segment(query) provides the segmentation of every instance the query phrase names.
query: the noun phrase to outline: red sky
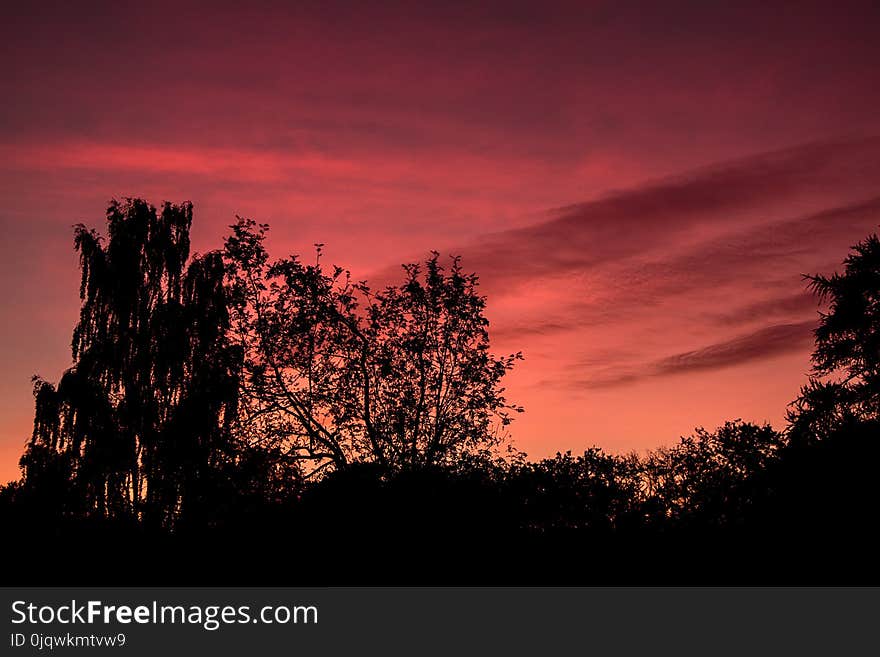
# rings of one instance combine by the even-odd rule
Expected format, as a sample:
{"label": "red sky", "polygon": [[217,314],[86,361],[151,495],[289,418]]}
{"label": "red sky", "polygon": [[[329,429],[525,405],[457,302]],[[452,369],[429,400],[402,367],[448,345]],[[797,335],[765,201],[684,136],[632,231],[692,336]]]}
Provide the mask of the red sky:
{"label": "red sky", "polygon": [[321,3],[288,3],[110,3],[84,10],[74,3],[4,10],[0,26],[0,228],[0,276],[5,284],[0,316],[0,481],[12,478],[32,421],[31,374],[55,380],[70,363],[69,342],[77,311],[78,276],[70,226],[80,221],[102,228],[103,210],[114,195],[195,202],[194,243],[203,251],[218,246],[235,213],[270,223],[273,253],[304,252],[323,241],[328,258],[376,281],[432,249],[463,254],[465,266],[482,275],[497,351],[522,350],[527,358],[509,380],[509,396],[528,410],[512,427],[516,445],[535,457],[596,444],[611,450],[641,449],[671,442],[700,425],[711,427],[734,417],[780,425],[785,408],[805,379],[816,306],[805,293],[801,273],[834,270],[852,244],[880,224],[879,10],[875,3],[514,3]]}

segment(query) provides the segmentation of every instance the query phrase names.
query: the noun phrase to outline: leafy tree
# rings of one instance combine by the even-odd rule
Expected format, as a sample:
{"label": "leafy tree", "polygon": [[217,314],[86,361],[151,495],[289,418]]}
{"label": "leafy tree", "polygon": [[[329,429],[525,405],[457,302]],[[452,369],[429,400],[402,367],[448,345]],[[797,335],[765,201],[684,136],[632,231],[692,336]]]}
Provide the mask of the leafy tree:
{"label": "leafy tree", "polygon": [[662,523],[670,521],[690,523],[697,522],[721,525],[741,517],[747,505],[751,503],[749,490],[756,480],[764,475],[777,458],[785,443],[783,436],[768,425],[760,426],[739,421],[730,421],[712,432],[699,428],[693,436],[683,437],[677,445],[652,452],[642,459],[643,502],[652,515],[651,522]]}
{"label": "leafy tree", "polygon": [[827,437],[844,427],[868,420],[880,420],[880,240],[875,233],[857,244],[844,261],[844,271],[827,277],[820,275],[807,276],[810,286],[821,302],[827,303],[829,310],[820,314],[820,323],[815,331],[816,345],[812,355],[813,375],[787,414],[794,435],[799,441]]}
{"label": "leafy tree", "polygon": [[507,494],[520,501],[521,526],[528,531],[540,534],[563,530],[609,531],[629,523],[633,502],[637,499],[639,483],[638,478],[633,476],[632,459],[607,454],[598,448],[591,448],[576,457],[569,452],[535,462],[520,462],[512,465],[501,483]]}
{"label": "leafy tree", "polygon": [[21,461],[26,484],[46,490],[65,488],[64,500],[72,513],[114,518],[135,518],[150,526],[168,526],[195,521],[207,513],[224,466],[233,456],[229,430],[237,415],[239,353],[227,338],[229,323],[223,261],[220,252],[190,257],[191,204],[174,205],[165,203],[160,212],[140,199],[112,202],[107,210],[108,242],[82,224],[75,227],[75,248],[79,252],[81,273],[81,308],[72,343],[73,366],[65,372],[57,386],[36,377],[34,434]]}
{"label": "leafy tree", "polygon": [[343,268],[323,268],[319,244],[315,264],[306,264],[294,256],[270,264],[264,242],[268,226],[241,219],[226,241],[227,268],[234,304],[233,331],[245,355],[246,375],[243,381],[244,431],[256,434],[288,456],[299,460],[307,476],[329,467],[342,470],[357,462],[374,462],[387,472],[452,462],[463,455],[488,450],[499,441],[512,413],[522,409],[508,403],[499,382],[520,354],[499,358],[490,354],[484,298],[478,292],[477,276],[465,274],[456,258],[447,271],[435,252],[423,265],[406,265],[404,283],[374,292],[365,282],[355,282]]}

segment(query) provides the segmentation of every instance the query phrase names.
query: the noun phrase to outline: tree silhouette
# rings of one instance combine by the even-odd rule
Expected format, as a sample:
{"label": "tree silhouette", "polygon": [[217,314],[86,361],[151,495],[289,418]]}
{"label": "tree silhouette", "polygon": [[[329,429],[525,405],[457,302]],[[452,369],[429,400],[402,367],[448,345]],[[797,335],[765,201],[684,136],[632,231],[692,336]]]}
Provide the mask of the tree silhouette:
{"label": "tree silhouette", "polygon": [[591,448],[576,457],[569,452],[535,462],[526,461],[514,464],[504,474],[501,484],[508,494],[519,501],[522,528],[531,533],[541,534],[565,531],[609,531],[626,524],[629,520],[633,502],[637,499],[639,482],[632,459],[604,453],[600,448]]}
{"label": "tree silhouette", "polygon": [[134,518],[154,527],[193,522],[205,513],[224,461],[231,458],[230,425],[236,420],[240,355],[227,339],[229,324],[223,260],[219,251],[189,258],[192,205],[165,203],[160,213],[142,200],[113,201],[107,210],[108,242],[82,224],[75,227],[75,246],[80,256],[82,304],[72,343],[73,364],[56,387],[38,377],[35,381],[36,409],[33,436],[22,462],[26,482],[33,485],[48,477],[68,488],[63,499],[73,513],[113,518]]}
{"label": "tree silhouette", "polygon": [[875,233],[857,244],[844,261],[844,271],[827,277],[820,275],[807,276],[811,287],[821,301],[828,303],[828,311],[821,313],[819,325],[815,331],[815,349],[812,355],[813,375],[789,410],[788,419],[792,426],[792,433],[796,440],[822,439],[845,427],[864,421],[880,419],[880,239]]}
{"label": "tree silhouette", "polygon": [[641,459],[642,505],[651,514],[650,521],[653,525],[673,523],[689,525],[700,523],[712,526],[721,526],[741,517],[747,506],[753,502],[749,491],[754,482],[764,474],[777,457],[785,442],[784,437],[768,425],[761,426],[739,421],[730,421],[712,432],[699,428],[693,435],[683,438],[674,446],[653,451]]}
{"label": "tree silhouette", "polygon": [[464,454],[490,449],[498,440],[513,411],[522,410],[508,403],[499,382],[520,354],[499,358],[490,354],[484,298],[477,292],[477,276],[464,274],[457,258],[446,271],[435,252],[423,266],[407,265],[404,283],[375,292],[340,268],[323,269],[319,244],[315,264],[305,264],[295,256],[270,263],[264,244],[267,226],[241,219],[226,240],[226,256],[234,306],[233,331],[245,354],[247,374],[243,382],[243,431],[254,433],[301,463],[307,476],[331,466],[340,471],[357,462],[374,461],[386,472],[452,462]]}

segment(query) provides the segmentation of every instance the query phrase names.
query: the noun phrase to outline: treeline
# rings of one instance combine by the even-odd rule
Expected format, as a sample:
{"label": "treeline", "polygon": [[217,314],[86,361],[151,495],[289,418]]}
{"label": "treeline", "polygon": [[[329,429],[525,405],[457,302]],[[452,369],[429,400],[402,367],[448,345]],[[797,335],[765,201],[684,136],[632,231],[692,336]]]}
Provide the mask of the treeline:
{"label": "treeline", "polygon": [[293,256],[271,262],[265,247],[267,226],[239,219],[218,252],[190,255],[191,206],[166,204],[160,210],[133,198],[109,205],[107,239],[81,225],[74,232],[81,265],[81,313],[71,341],[74,364],[56,384],[36,377],[34,430],[21,461],[22,478],[0,489],[0,518],[9,547],[30,567],[12,575],[24,582],[134,583],[393,584],[422,583],[865,583],[879,580],[872,539],[878,497],[875,488],[880,377],[880,243],[873,235],[852,249],[840,274],[810,277],[808,282],[829,309],[818,320],[812,378],[791,406],[785,431],[735,421],[647,454],[613,455],[596,448],[534,462],[505,447],[507,427],[521,408],[506,399],[501,380],[521,355],[493,356],[477,278],[435,253],[423,265],[407,265],[402,283],[376,291],[341,268],[322,265],[320,245],[311,264]]}

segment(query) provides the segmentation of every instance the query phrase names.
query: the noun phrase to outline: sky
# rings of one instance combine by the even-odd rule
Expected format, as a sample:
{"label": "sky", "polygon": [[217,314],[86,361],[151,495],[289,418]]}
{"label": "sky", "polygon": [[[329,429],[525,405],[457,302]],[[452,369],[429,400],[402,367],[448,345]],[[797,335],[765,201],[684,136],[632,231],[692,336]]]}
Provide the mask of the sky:
{"label": "sky", "polygon": [[236,214],[269,223],[272,254],[307,253],[320,241],[328,259],[376,282],[394,281],[401,263],[420,259],[433,249],[462,256],[465,268],[480,274],[496,353],[522,351],[525,359],[507,379],[508,398],[527,408],[511,427],[514,444],[534,458],[595,445],[617,452],[658,447],[694,430],[737,418],[782,426],[785,409],[806,379],[818,304],[807,294],[802,274],[835,271],[851,246],[880,225],[879,6],[869,2],[578,2],[574,3],[324,2],[289,3],[23,3],[0,10],[0,281],[0,482],[17,477],[17,462],[33,425],[32,375],[57,380],[70,363],[70,337],[78,312],[78,273],[70,226],[80,222],[101,229],[108,200],[128,196],[195,203],[194,246],[202,252],[217,247]]}

